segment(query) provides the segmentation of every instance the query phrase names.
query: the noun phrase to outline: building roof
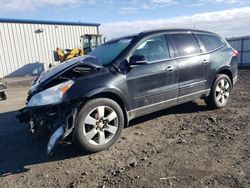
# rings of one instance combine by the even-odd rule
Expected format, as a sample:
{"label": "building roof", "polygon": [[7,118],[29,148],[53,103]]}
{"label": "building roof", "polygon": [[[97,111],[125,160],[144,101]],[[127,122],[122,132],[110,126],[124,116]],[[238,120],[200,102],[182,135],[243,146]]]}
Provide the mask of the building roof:
{"label": "building roof", "polygon": [[40,20],[24,19],[16,19],[4,18],[0,18],[0,23],[17,23],[34,24],[38,24],[55,25],[68,25],[85,26],[100,26],[100,24],[99,23],[95,23],[79,22],[81,21],[77,22],[73,22],[61,21],[56,21]]}

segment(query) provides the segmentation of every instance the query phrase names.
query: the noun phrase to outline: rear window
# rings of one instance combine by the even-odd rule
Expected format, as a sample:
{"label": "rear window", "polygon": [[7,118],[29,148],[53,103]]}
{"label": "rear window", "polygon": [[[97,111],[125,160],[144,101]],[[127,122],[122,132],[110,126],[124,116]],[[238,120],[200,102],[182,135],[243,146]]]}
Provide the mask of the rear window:
{"label": "rear window", "polygon": [[220,38],[216,36],[212,35],[204,34],[197,34],[197,36],[198,36],[200,40],[203,44],[206,50],[206,51],[210,52],[208,51],[212,51],[224,45],[224,41]]}
{"label": "rear window", "polygon": [[198,43],[196,39],[193,34],[173,34],[172,37],[174,43],[177,49],[178,56],[185,56],[197,54],[201,53],[201,51]]}

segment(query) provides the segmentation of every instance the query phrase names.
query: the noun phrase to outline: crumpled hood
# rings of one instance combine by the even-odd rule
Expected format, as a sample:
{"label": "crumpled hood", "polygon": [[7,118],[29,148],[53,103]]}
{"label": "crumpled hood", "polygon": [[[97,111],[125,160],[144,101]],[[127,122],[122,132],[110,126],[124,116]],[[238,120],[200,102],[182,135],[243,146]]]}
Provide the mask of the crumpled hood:
{"label": "crumpled hood", "polygon": [[103,67],[101,63],[94,57],[93,56],[85,55],[86,56],[81,56],[65,62],[60,64],[56,66],[51,68],[48,70],[44,72],[39,76],[38,81],[37,79],[38,84],[45,82],[59,75],[60,75],[71,68],[75,67],[77,65],[81,64],[92,67],[98,69]]}
{"label": "crumpled hood", "polygon": [[34,93],[32,92],[37,91],[38,87],[39,87],[47,83],[56,78],[57,78],[68,70],[75,67],[79,65],[85,65],[89,67],[91,67],[95,69],[99,69],[103,68],[102,64],[98,61],[98,59],[92,56],[86,55],[85,56],[81,56],[65,62],[58,65],[49,69],[49,70],[43,72],[37,79],[33,81],[31,89],[29,93]]}

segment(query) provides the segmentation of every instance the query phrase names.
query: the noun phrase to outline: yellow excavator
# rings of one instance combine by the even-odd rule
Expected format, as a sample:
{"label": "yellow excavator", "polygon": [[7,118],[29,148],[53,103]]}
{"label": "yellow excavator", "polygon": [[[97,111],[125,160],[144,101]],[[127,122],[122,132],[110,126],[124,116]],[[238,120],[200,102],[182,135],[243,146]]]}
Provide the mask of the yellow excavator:
{"label": "yellow excavator", "polygon": [[55,61],[59,61],[61,63],[78,56],[86,55],[87,54],[93,50],[101,44],[101,35],[91,35],[87,34],[80,37],[80,39],[82,48],[66,49],[57,48],[55,52],[54,50],[54,57]]}
{"label": "yellow excavator", "polygon": [[56,56],[58,56],[58,57],[57,61],[58,59],[61,63],[62,62],[66,61],[75,57],[84,55],[83,49],[79,48],[75,48],[70,50],[68,49],[64,50],[60,48],[57,48],[55,54],[56,52]]}

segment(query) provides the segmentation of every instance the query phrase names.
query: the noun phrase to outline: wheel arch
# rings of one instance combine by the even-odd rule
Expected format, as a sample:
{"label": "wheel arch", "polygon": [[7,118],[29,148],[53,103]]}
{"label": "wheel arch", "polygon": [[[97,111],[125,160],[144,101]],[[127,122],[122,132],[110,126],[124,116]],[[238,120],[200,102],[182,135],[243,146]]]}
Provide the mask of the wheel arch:
{"label": "wheel arch", "polygon": [[206,104],[214,109],[215,108],[221,108],[225,106],[218,106],[214,100],[213,92],[215,83],[219,76],[220,75],[224,75],[228,76],[231,82],[231,87],[233,87],[233,75],[231,71],[228,67],[223,67],[217,71],[215,75],[210,88],[211,88],[209,93],[205,99]]}
{"label": "wheel arch", "polygon": [[[228,68],[230,67],[220,67],[222,68],[218,69],[214,75],[214,77],[212,81],[209,85],[210,91],[208,95],[210,94],[213,86],[216,79],[219,74],[223,74],[227,75],[230,79],[231,83],[234,83],[233,82],[233,75],[230,69]],[[233,84],[232,84],[232,88],[233,86]]]}
{"label": "wheel arch", "polygon": [[[219,74],[223,74],[227,75],[230,79],[230,80],[233,85],[233,75],[231,71],[232,70],[230,70],[227,68],[221,68],[221,69],[217,71],[216,76]],[[215,77],[214,81],[216,79]]]}
{"label": "wheel arch", "polygon": [[107,98],[112,100],[116,102],[121,108],[123,112],[124,116],[125,124],[125,128],[128,125],[129,121],[129,117],[127,111],[128,107],[126,102],[126,98],[122,96],[122,95],[119,91],[112,89],[107,89],[103,90],[97,89],[99,90],[92,91],[92,92],[87,94],[85,99],[83,103],[80,106],[81,109],[87,101],[98,98]]}

